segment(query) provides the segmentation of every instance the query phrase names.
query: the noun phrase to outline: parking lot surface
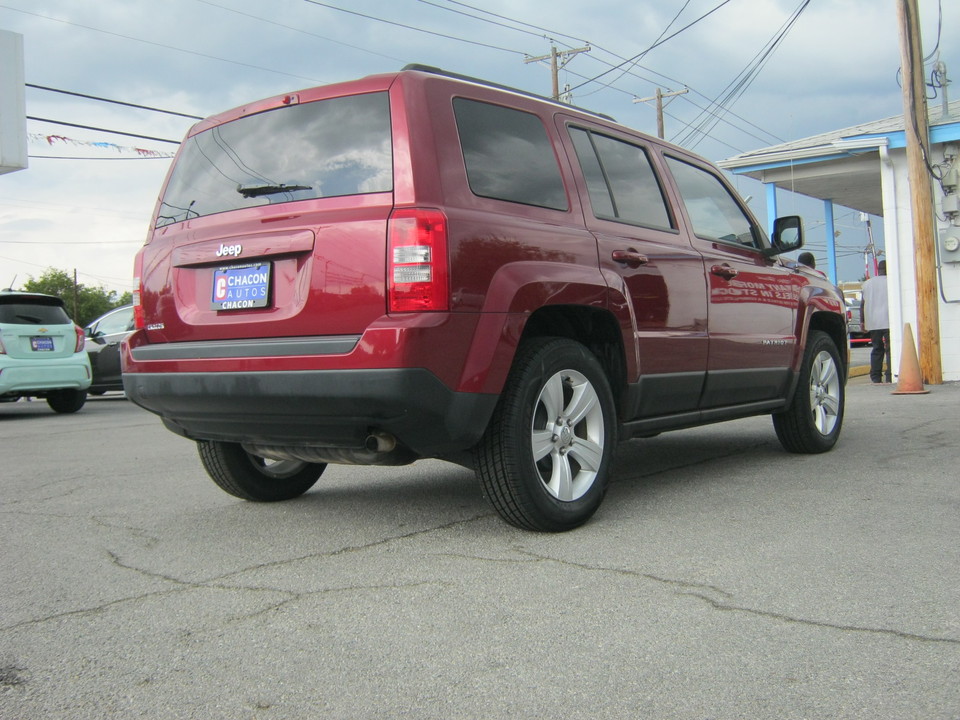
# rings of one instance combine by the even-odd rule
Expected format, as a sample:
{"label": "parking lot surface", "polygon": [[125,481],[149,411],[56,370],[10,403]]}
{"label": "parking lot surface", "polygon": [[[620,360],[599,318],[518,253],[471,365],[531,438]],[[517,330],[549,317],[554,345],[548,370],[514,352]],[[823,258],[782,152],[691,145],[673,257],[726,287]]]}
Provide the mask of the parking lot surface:
{"label": "parking lot surface", "polygon": [[858,377],[850,380],[844,433],[835,451],[814,457],[784,454],[766,417],[673,433],[621,445],[613,484],[597,516],[580,530],[560,535],[531,534],[504,525],[486,504],[470,471],[434,460],[400,468],[330,467],[312,491],[296,501],[271,505],[245,503],[222,493],[204,474],[192,444],[164,430],[158,420],[115,394],[93,399],[75,416],[56,416],[43,402],[0,404],[0,543],[0,719],[153,718],[691,718],[698,719],[789,718],[960,719],[960,454],[956,434],[960,385],[937,386],[927,395],[899,396]]}

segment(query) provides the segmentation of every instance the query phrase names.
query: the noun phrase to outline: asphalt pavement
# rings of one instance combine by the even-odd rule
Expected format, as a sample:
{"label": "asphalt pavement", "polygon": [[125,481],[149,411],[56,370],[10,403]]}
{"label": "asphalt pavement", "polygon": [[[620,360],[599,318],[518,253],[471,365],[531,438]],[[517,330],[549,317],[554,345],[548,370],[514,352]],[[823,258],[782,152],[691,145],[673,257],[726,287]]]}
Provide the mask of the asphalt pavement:
{"label": "asphalt pavement", "polygon": [[68,719],[514,718],[868,719],[960,720],[960,454],[956,434],[960,384],[935,386],[928,395],[896,396],[862,376],[850,379],[843,437],[832,453],[801,457],[781,451],[768,417],[753,418],[632,441],[619,448],[614,482],[597,516],[580,530],[558,535],[526,533],[507,526],[488,508],[470,471],[434,460],[400,468],[330,467],[314,489],[298,500],[277,504],[249,504],[224,494],[204,475],[194,448],[117,394],[91,399],[76,416],[55,415],[43,402],[0,404],[0,719]]}

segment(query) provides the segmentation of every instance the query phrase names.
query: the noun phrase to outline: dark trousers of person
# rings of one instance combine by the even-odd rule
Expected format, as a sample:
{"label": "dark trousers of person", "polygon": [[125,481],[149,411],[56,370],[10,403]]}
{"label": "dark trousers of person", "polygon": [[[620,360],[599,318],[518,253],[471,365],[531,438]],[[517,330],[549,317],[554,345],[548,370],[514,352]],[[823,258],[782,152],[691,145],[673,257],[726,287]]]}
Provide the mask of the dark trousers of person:
{"label": "dark trousers of person", "polygon": [[881,329],[879,330],[870,330],[869,334],[871,341],[872,349],[870,357],[870,377],[872,382],[879,383],[884,380],[883,367],[885,360],[886,364],[885,382],[890,383],[892,380],[890,362],[890,348],[889,329]]}

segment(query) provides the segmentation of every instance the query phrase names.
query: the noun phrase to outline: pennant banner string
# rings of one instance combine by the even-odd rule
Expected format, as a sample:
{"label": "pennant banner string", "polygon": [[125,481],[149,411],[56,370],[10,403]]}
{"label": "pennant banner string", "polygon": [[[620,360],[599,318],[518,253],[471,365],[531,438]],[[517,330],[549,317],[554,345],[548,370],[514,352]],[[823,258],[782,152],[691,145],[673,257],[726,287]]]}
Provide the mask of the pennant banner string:
{"label": "pennant banner string", "polygon": [[128,146],[123,146],[108,142],[99,142],[79,140],[60,135],[46,135],[39,133],[28,133],[28,140],[38,143],[44,143],[51,146],[61,144],[79,147],[90,147],[105,150],[111,150],[120,153],[134,153],[141,157],[158,158],[174,158],[174,153],[146,149]]}

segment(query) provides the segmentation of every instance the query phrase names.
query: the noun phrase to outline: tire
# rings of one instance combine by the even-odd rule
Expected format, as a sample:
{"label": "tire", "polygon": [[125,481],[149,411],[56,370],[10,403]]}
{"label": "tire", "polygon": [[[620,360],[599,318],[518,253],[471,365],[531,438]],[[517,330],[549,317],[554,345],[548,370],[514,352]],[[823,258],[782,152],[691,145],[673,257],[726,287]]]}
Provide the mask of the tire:
{"label": "tire", "polygon": [[833,448],[837,441],[841,430],[845,405],[845,379],[838,349],[828,335],[820,331],[811,331],[806,348],[795,393],[788,410],[773,414],[773,423],[780,443],[789,452],[810,454],[826,452]]}
{"label": "tire", "polygon": [[198,450],[203,466],[213,481],[222,489],[233,496],[246,500],[258,502],[274,502],[292,499],[300,496],[314,485],[326,468],[326,464],[291,460],[273,461],[248,453],[240,444],[215,441],[198,441]]}
{"label": "tire", "polygon": [[48,404],[51,409],[58,413],[74,413],[80,410],[85,403],[87,396],[87,391],[73,390],[66,389],[49,393],[46,399]]}
{"label": "tire", "polygon": [[595,513],[605,494],[617,436],[617,421],[612,392],[604,371],[593,354],[579,342],[560,338],[539,338],[521,345],[489,426],[475,450],[476,473],[485,497],[506,522],[524,529],[547,532],[567,531],[583,524]]}

